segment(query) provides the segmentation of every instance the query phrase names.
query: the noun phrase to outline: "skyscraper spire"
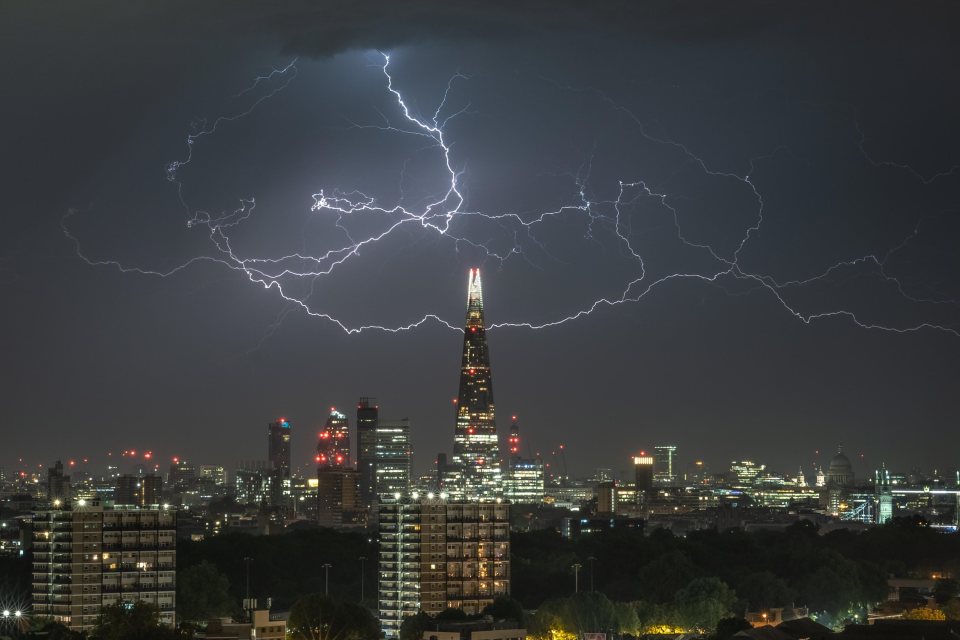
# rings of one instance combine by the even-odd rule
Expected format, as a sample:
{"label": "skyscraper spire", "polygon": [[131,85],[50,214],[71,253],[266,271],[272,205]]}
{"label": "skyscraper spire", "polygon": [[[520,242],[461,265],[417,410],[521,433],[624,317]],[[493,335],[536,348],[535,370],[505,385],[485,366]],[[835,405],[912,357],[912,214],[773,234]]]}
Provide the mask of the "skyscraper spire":
{"label": "skyscraper spire", "polygon": [[454,442],[453,466],[459,476],[448,490],[466,499],[501,497],[503,491],[501,463],[495,421],[495,413],[488,348],[485,333],[481,279],[479,269],[470,269],[468,284],[468,296]]}

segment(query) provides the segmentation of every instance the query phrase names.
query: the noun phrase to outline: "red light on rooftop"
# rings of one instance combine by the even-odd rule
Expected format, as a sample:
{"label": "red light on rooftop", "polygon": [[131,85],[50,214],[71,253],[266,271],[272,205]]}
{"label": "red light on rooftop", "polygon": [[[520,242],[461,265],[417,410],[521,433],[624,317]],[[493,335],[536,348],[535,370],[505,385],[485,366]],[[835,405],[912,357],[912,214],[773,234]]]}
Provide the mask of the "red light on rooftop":
{"label": "red light on rooftop", "polygon": [[178,464],[179,462],[179,457],[175,456],[172,459],[175,464]]}
{"label": "red light on rooftop", "polygon": [[134,456],[136,455],[136,451],[132,449],[129,451],[129,455]]}
{"label": "red light on rooftop", "polygon": [[74,460],[70,460],[69,463],[70,466],[75,466],[75,464],[76,464]]}
{"label": "red light on rooftop", "polygon": [[315,458],[316,463],[321,461],[321,457],[322,456],[318,455]]}

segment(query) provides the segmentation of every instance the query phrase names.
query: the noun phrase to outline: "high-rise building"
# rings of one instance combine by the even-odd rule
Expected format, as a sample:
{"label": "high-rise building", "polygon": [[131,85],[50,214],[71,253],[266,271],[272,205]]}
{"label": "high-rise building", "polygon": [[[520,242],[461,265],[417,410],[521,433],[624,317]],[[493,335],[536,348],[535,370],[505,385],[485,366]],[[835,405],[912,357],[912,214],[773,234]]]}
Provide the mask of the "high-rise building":
{"label": "high-rise building", "polygon": [[633,457],[634,466],[635,488],[635,495],[637,504],[647,504],[653,496],[654,462],[654,456],[648,455],[645,451],[641,451],[639,455]]}
{"label": "high-rise building", "polygon": [[69,475],[64,473],[64,467],[61,461],[57,460],[52,468],[48,468],[47,479],[47,498],[50,503],[68,504],[71,499],[70,480]]}
{"label": "high-rise building", "polygon": [[500,501],[470,502],[448,501],[445,494],[411,495],[386,498],[380,504],[379,517],[380,551],[379,610],[381,629],[387,639],[397,638],[403,618],[423,611],[434,616],[448,608],[458,608],[469,614],[479,614],[495,597],[510,594],[509,505]]}
{"label": "high-rise building", "polygon": [[274,494],[273,487],[274,476],[271,471],[262,467],[258,468],[254,465],[246,465],[245,467],[237,469],[234,475],[234,496],[238,505],[269,505]]}
{"label": "high-rise building", "polygon": [[663,445],[654,447],[654,481],[658,484],[671,486],[675,484],[677,480],[676,463],[676,457],[677,447],[674,445]]}
{"label": "high-rise building", "polygon": [[316,461],[320,468],[349,468],[351,464],[351,452],[348,420],[345,414],[341,413],[333,407],[326,423],[320,432],[318,440]]}
{"label": "high-rise building", "polygon": [[749,490],[756,484],[761,474],[765,469],[765,465],[759,465],[752,461],[748,460],[736,461],[731,463],[730,471],[733,476],[733,488],[744,490]]}
{"label": "high-rise building", "polygon": [[280,417],[274,422],[268,424],[268,460],[271,466],[272,470],[280,472],[279,477],[289,479],[291,467],[291,455],[290,448],[292,429],[290,422],[285,417]]}
{"label": "high-rise building", "polygon": [[377,496],[392,495],[398,492],[404,494],[410,490],[411,461],[412,453],[410,442],[410,422],[407,418],[396,421],[381,421],[375,431],[375,487]]}
{"label": "high-rise building", "polygon": [[504,481],[504,494],[506,498],[515,503],[536,504],[543,501],[545,491],[543,463],[540,459],[525,458],[520,455],[520,444],[521,440],[518,423],[514,415],[508,439],[509,452],[507,472]]}
{"label": "high-rise building", "polygon": [[358,471],[351,466],[349,427],[347,416],[331,407],[331,412],[325,425],[320,432],[317,448],[317,515],[319,525],[333,528],[360,526],[364,524],[364,506],[361,501],[358,483]]}
{"label": "high-rise building", "polygon": [[116,478],[114,492],[114,505],[142,507],[157,506],[162,502],[162,478],[154,474],[140,476],[129,474],[125,474]]}
{"label": "high-rise building", "polygon": [[173,626],[175,622],[176,512],[164,509],[108,509],[81,499],[74,502],[72,508],[56,509],[35,514],[33,536],[33,615],[39,618],[51,618],[74,631],[92,631],[104,606],[143,601],[159,608],[161,622]]}
{"label": "high-rise building", "polygon": [[268,424],[268,463],[270,467],[269,472],[271,476],[269,504],[273,507],[284,507],[291,510],[291,455],[290,450],[291,444],[292,426],[286,418],[280,417],[274,422]]}
{"label": "high-rise building", "polygon": [[195,465],[178,457],[174,457],[171,464],[167,479],[169,486],[173,489],[180,489],[189,487],[197,477],[197,471]]}
{"label": "high-rise building", "polygon": [[376,431],[379,422],[379,408],[371,397],[361,397],[358,402],[357,409],[357,466],[361,501],[366,505],[372,505],[376,500]]}
{"label": "high-rise building", "polygon": [[489,354],[485,331],[481,278],[479,269],[471,269],[469,274],[466,322],[464,337],[453,454],[453,466],[459,471],[459,480],[455,486],[445,486],[453,495],[469,499],[498,497],[503,494],[502,473],[495,419],[495,413]]}

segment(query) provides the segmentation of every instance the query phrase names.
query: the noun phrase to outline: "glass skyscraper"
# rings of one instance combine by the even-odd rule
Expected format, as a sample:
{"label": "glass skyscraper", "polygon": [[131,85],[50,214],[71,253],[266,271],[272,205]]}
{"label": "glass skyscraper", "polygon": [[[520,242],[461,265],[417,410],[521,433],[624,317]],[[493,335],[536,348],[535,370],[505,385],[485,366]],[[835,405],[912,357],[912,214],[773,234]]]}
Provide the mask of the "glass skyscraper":
{"label": "glass skyscraper", "polygon": [[501,462],[496,427],[489,355],[485,332],[481,279],[479,269],[470,269],[468,284],[468,299],[461,368],[452,466],[457,470],[457,482],[445,488],[455,496],[469,499],[480,499],[501,497],[503,493]]}

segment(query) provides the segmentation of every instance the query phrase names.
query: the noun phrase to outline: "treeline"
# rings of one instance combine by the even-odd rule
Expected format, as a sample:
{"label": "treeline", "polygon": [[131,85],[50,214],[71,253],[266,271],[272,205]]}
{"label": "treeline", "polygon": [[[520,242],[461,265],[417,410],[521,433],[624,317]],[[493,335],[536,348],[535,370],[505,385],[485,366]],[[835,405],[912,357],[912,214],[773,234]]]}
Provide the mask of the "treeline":
{"label": "treeline", "polygon": [[734,530],[724,532],[702,531],[680,538],[661,528],[645,536],[633,530],[611,530],[570,541],[549,530],[512,535],[512,595],[528,609],[537,609],[547,600],[569,596],[574,590],[573,565],[579,564],[580,590],[596,590],[615,602],[645,603],[649,607],[673,605],[679,593],[698,578],[717,578],[737,595],[734,609],[751,610],[795,604],[808,606],[812,611],[838,613],[887,598],[887,577],[960,571],[960,535],[939,533],[918,520],[902,520],[858,533],[840,529],[821,536],[812,524],[803,520],[782,531],[746,532]]}
{"label": "treeline", "polygon": [[378,570],[376,539],[368,537],[365,533],[343,532],[320,528],[269,536],[253,536],[241,533],[233,533],[207,538],[198,542],[182,540],[177,545],[178,584],[189,588],[190,593],[178,593],[178,601],[191,599],[202,583],[202,575],[192,582],[198,585],[183,583],[184,571],[205,561],[213,565],[226,579],[226,590],[237,605],[246,595],[248,566],[251,598],[272,598],[273,609],[286,610],[305,594],[325,592],[329,584],[329,595],[348,601],[360,602],[362,573],[364,602],[375,608]]}

